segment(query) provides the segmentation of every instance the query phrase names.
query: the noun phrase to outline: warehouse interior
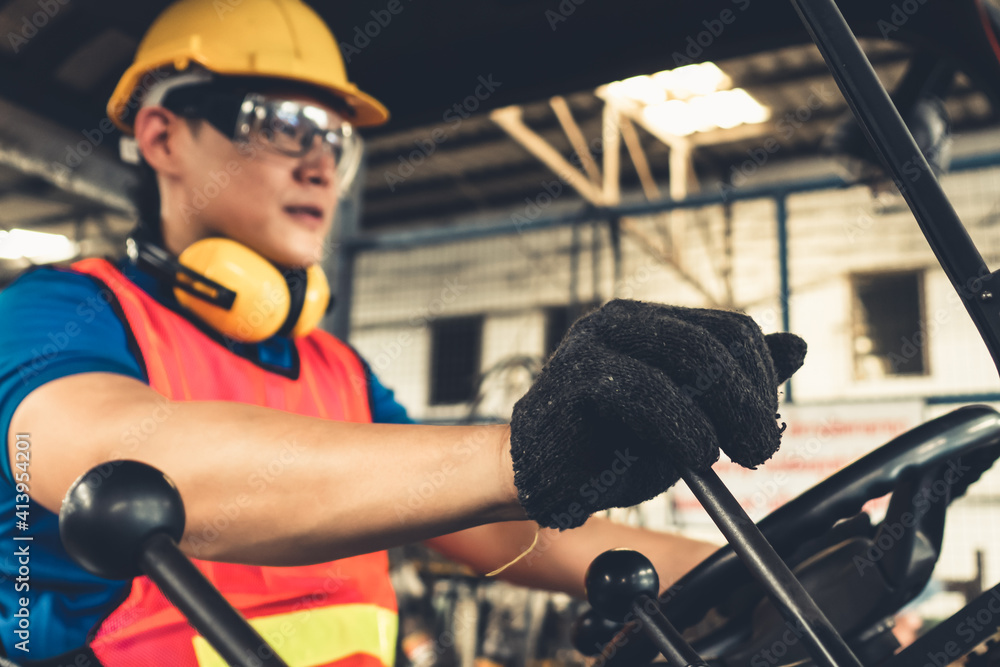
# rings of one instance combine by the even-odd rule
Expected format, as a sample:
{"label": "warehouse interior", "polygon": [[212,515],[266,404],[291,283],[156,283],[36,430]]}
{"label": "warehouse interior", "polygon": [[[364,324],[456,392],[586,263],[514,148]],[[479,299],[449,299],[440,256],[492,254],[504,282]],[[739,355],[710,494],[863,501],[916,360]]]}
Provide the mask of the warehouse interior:
{"label": "warehouse interior", "polygon": [[[754,471],[723,457],[713,468],[753,521],[781,515],[802,494],[889,442],[899,442],[972,404],[1000,410],[1000,386],[992,350],[903,196],[862,132],[834,76],[796,11],[798,5],[719,0],[695,3],[490,0],[479,3],[368,0],[349,4],[306,1],[335,34],[350,79],[384,103],[392,116],[384,126],[360,129],[364,148],[350,192],[342,192],[322,263],[336,301],[321,327],[349,343],[416,422],[432,425],[505,425],[575,321],[617,298],[745,312],[767,333],[792,331],[810,345],[805,365],[780,391],[781,450]],[[0,293],[33,268],[101,256],[121,262],[136,221],[137,169],[121,158],[131,147],[104,108],[146,31],[170,2],[129,3],[122,0],[0,0]],[[1000,2],[996,0],[842,0],[836,2],[987,267],[1000,259]],[[851,626],[851,609],[866,610],[864,572],[895,547],[885,533],[910,486],[872,483],[859,515],[889,541],[857,553],[843,571],[825,570],[817,555],[860,526],[856,517],[784,545],[784,556],[865,665],[925,665],[891,656],[922,637],[936,637],[1000,582],[1000,473],[976,458],[976,473],[930,504],[942,531],[908,564],[911,573],[933,561],[918,591],[893,590],[893,609],[865,628]],[[498,581],[414,542],[388,550],[400,617],[394,666],[547,667],[615,664],[611,630],[596,631],[587,600]],[[712,666],[838,664],[808,661],[804,643],[778,639],[786,623],[750,580],[742,586],[708,588],[707,613],[679,629]],[[682,482],[649,501],[602,512],[611,521],[727,545],[702,499]],[[991,609],[973,644],[930,664],[1000,666],[1000,622]],[[415,479],[395,512],[401,524],[439,490],[439,480]],[[555,531],[520,547],[529,561],[563,533]],[[245,0],[207,0],[223,23]],[[893,478],[912,485],[915,467],[899,464]],[[972,288],[984,303],[993,299],[988,284]],[[649,664],[628,653],[617,664]]]}

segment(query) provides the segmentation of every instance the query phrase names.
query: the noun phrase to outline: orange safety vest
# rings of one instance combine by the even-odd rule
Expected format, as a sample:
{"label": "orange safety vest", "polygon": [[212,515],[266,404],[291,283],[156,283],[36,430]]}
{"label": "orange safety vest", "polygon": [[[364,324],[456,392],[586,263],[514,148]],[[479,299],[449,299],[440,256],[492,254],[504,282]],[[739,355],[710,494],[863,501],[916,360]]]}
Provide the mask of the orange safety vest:
{"label": "orange safety vest", "polygon": [[[367,376],[362,362],[349,347],[321,330],[295,341],[300,363],[297,379],[270,372],[235,354],[197,328],[189,319],[167,308],[122,275],[111,263],[101,259],[88,259],[72,264],[72,268],[103,283],[117,298],[122,317],[153,389],[173,401],[220,400],[252,404],[338,421],[371,422]],[[195,565],[249,621],[291,667],[392,667],[398,626],[396,598],[388,577],[388,554],[383,551],[314,565],[297,567],[261,567],[194,560]],[[129,596],[100,623],[89,647],[105,667],[157,667],[166,664],[178,667],[226,667],[222,659],[167,600],[147,577],[133,578]]]}

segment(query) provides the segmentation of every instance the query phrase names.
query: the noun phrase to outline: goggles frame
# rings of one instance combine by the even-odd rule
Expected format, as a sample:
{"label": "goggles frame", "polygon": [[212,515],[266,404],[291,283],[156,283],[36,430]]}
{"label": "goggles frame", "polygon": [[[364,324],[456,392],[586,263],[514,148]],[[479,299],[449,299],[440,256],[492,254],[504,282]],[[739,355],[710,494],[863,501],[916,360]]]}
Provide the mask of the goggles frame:
{"label": "goggles frame", "polygon": [[[316,138],[336,159],[336,163],[340,166],[347,144],[354,138],[353,127],[329,109],[311,102],[285,99],[281,96],[240,90],[229,91],[200,86],[188,86],[173,90],[159,104],[185,118],[204,120],[236,144],[258,146],[276,153],[299,158],[308,155],[316,146]],[[325,128],[318,118],[328,119]]]}
{"label": "goggles frame", "polygon": [[[318,136],[322,150],[328,150],[335,160],[337,185],[343,192],[349,189],[360,167],[363,142],[349,120],[356,113],[344,100],[321,91],[289,81],[247,77],[219,77],[199,67],[170,78],[153,87],[142,102],[142,106],[161,106],[185,118],[204,120],[237,145],[257,147],[276,154],[297,158],[304,157],[316,148]],[[289,127],[298,128],[298,148],[278,145],[275,131],[281,131],[294,142],[294,134],[287,131]],[[137,164],[139,159],[137,147],[123,143],[121,149],[123,160]],[[287,99],[285,95],[265,92],[278,86],[289,95],[302,94],[317,98],[317,102]],[[326,118],[325,128],[321,122],[319,118]]]}

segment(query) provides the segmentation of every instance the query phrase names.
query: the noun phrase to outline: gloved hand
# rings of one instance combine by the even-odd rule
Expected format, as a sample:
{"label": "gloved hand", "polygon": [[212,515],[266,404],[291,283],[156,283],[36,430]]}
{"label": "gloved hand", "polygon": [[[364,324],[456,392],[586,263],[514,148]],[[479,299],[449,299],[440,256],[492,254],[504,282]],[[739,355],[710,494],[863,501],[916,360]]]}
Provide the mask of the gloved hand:
{"label": "gloved hand", "polygon": [[519,500],[530,518],[543,526],[564,529],[580,526],[591,513],[607,508],[632,506],[660,494],[678,480],[677,464],[703,471],[718,460],[720,447],[737,463],[751,468],[769,459],[778,448],[781,430],[777,422],[777,389],[803,364],[807,344],[796,335],[780,333],[766,336],[749,316],[729,311],[687,308],[617,299],[581,319],[572,326],[530,390],[515,405],[511,422],[511,452]]}

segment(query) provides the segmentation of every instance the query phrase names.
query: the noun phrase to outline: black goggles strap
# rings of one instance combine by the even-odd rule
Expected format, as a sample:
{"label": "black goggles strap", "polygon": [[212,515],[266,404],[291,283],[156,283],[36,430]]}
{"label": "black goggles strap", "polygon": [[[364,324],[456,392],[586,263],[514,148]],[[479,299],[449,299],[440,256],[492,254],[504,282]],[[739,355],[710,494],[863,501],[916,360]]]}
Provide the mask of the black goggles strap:
{"label": "black goggles strap", "polygon": [[241,107],[248,93],[244,91],[222,91],[212,88],[210,83],[178,88],[169,92],[162,102],[162,106],[185,118],[202,119],[208,122],[225,136],[233,139],[237,138],[236,126]]}

